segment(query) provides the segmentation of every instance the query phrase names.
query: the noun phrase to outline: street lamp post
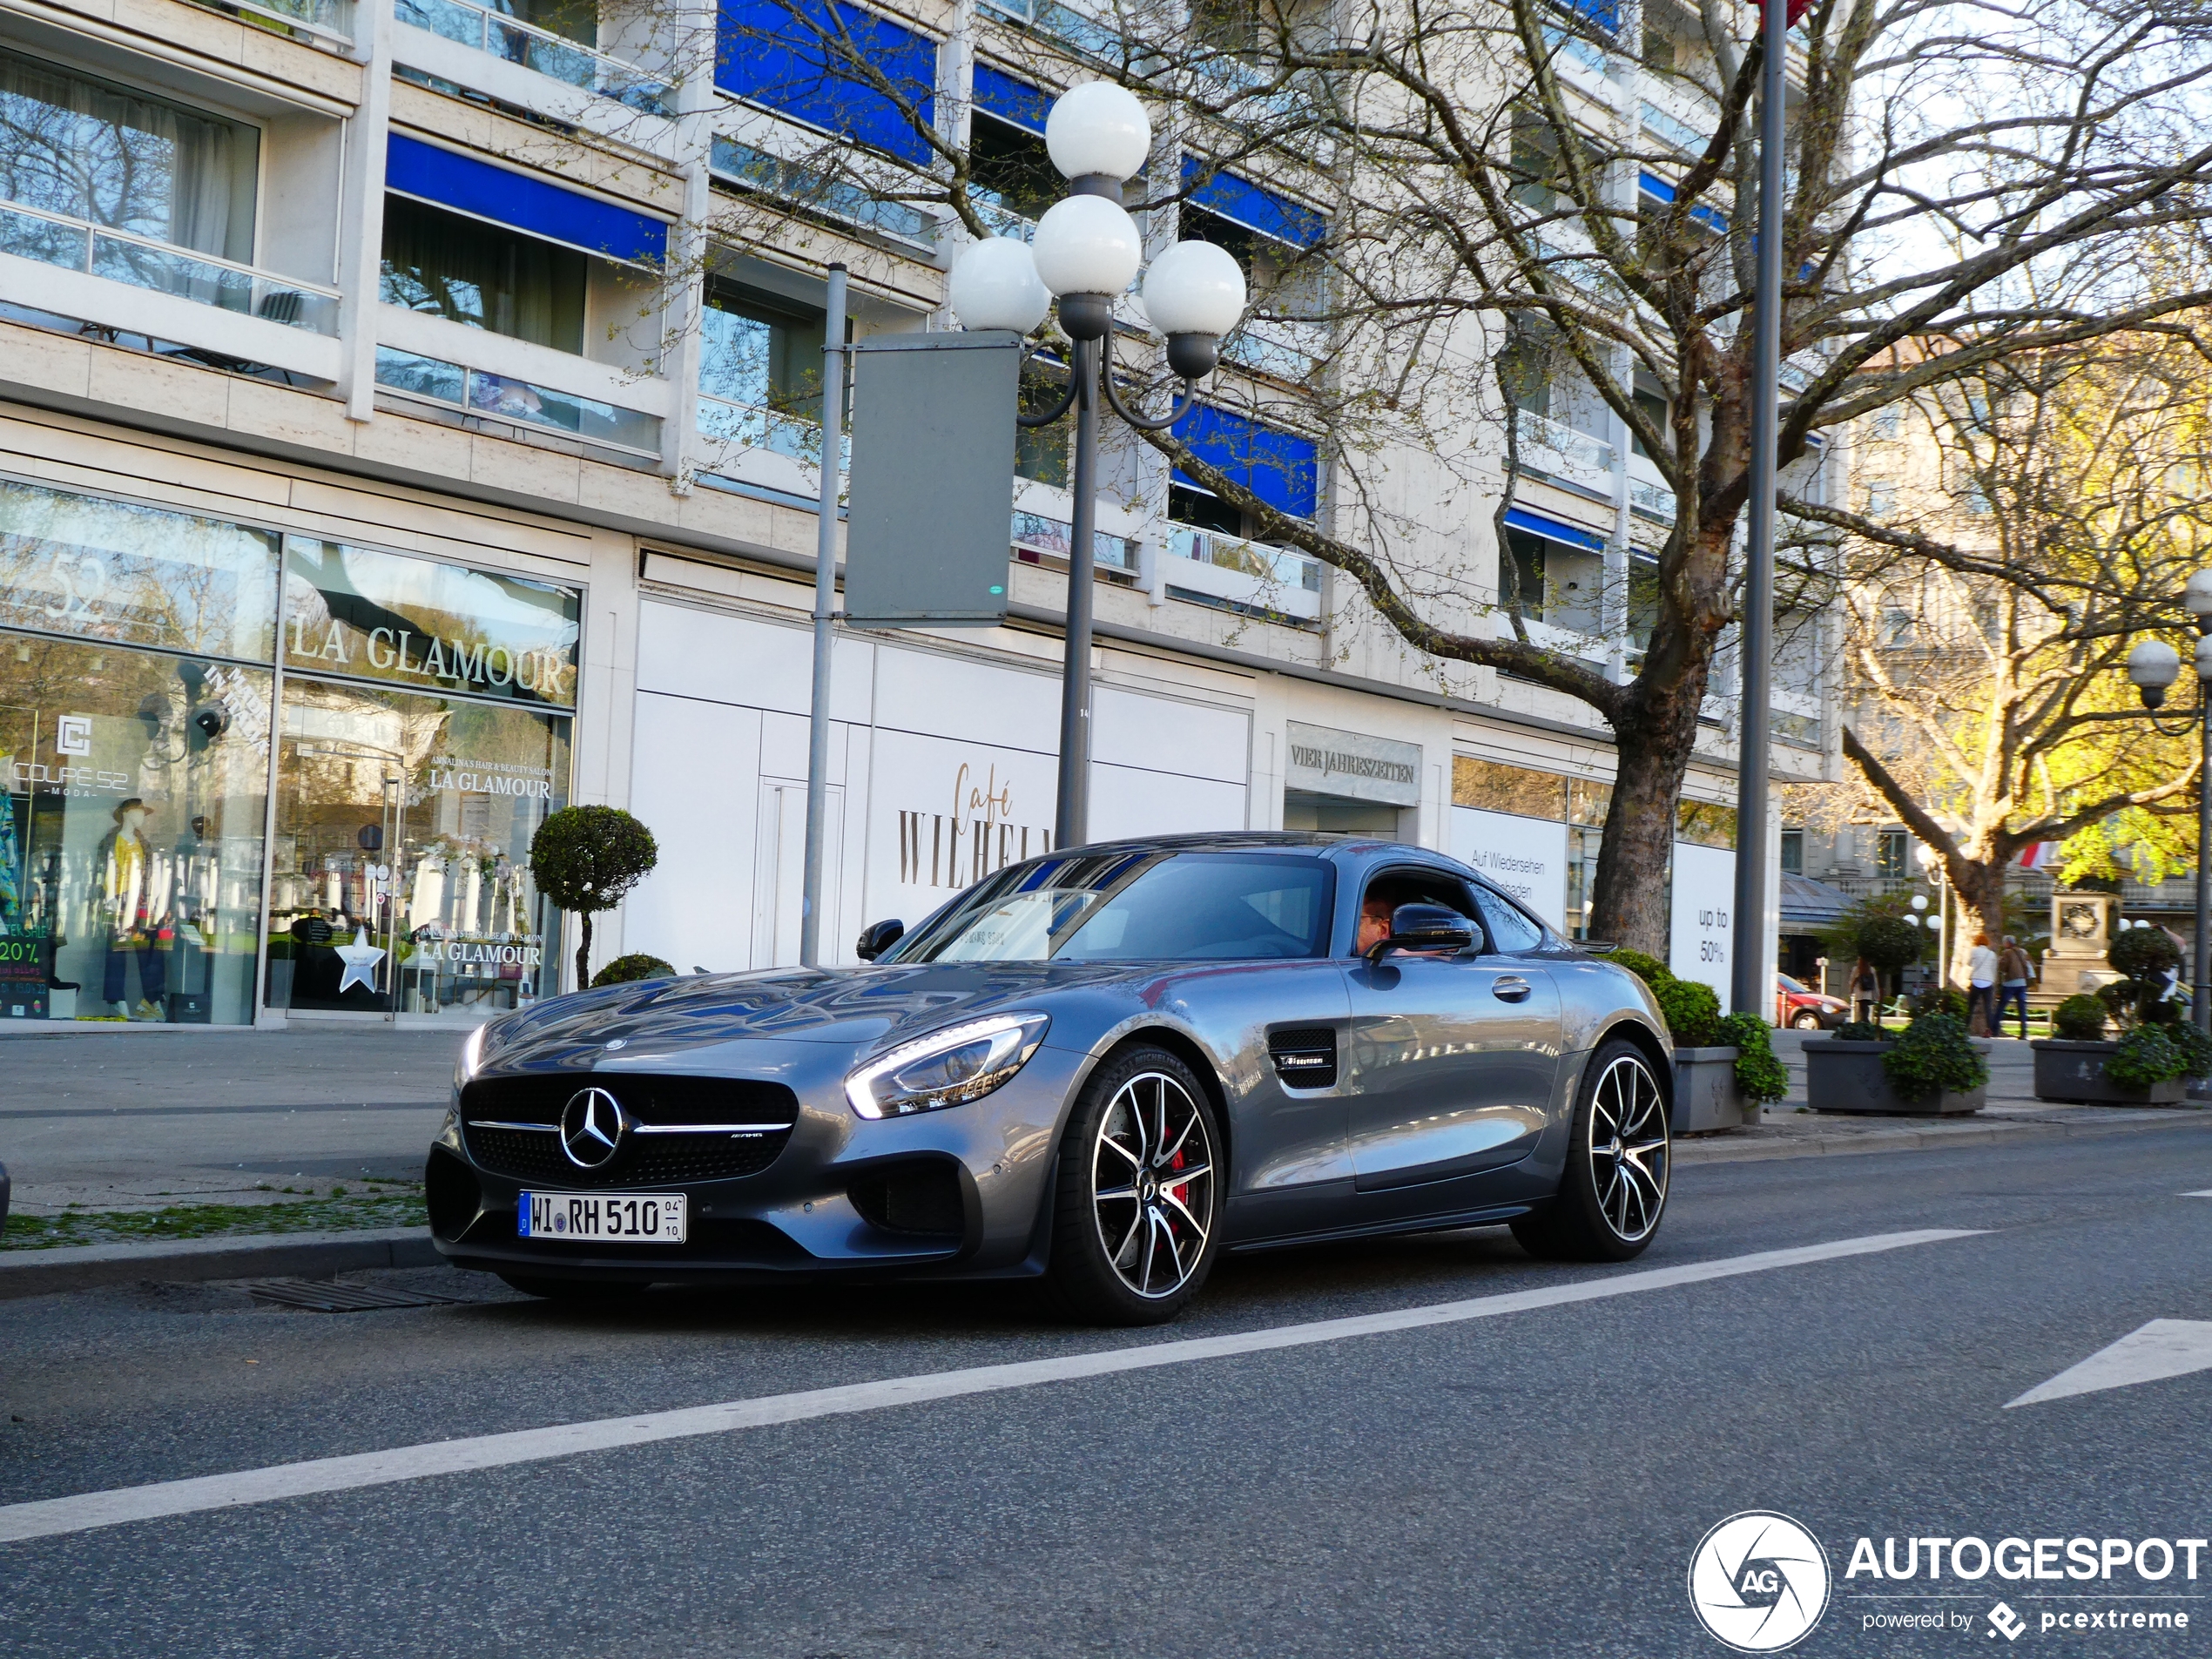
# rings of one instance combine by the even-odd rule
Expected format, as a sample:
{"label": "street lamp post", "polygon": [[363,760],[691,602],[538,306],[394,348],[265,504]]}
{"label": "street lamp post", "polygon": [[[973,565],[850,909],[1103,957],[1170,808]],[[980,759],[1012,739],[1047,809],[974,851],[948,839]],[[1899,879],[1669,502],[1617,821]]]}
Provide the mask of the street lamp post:
{"label": "street lamp post", "polygon": [[1067,391],[1052,408],[1018,417],[1023,426],[1043,427],[1075,408],[1076,426],[1055,843],[1062,847],[1087,840],[1094,555],[1099,395],[1126,423],[1144,430],[1164,430],[1190,413],[1197,383],[1215,368],[1221,339],[1242,317],[1247,300],[1243,272],[1228,252],[1207,242],[1180,241],[1152,261],[1142,288],[1145,312],[1154,329],[1165,336],[1168,365],[1184,384],[1167,416],[1147,418],[1127,406],[1116,387],[1109,355],[1114,307],[1143,264],[1142,234],[1121,203],[1122,183],[1142,169],[1151,146],[1150,125],[1136,96],[1112,82],[1076,86],[1056,100],[1047,120],[1047,149],[1074,192],[1045,212],[1029,245],[1007,238],[984,238],[956,260],[948,285],[952,308],[964,327],[1028,334],[1041,324],[1056,300],[1060,326],[1075,347]]}
{"label": "street lamp post", "polygon": [[[2191,1015],[2198,1028],[2212,1032],[2212,870],[2208,870],[2208,853],[2212,848],[2212,570],[2201,570],[2190,576],[2182,599],[2201,633],[2193,657],[2200,691],[2195,716],[2201,755],[2192,975]],[[2128,672],[2147,709],[2157,711],[2180,673],[2180,655],[2161,641],[2148,640],[2137,645],[2128,658]]]}

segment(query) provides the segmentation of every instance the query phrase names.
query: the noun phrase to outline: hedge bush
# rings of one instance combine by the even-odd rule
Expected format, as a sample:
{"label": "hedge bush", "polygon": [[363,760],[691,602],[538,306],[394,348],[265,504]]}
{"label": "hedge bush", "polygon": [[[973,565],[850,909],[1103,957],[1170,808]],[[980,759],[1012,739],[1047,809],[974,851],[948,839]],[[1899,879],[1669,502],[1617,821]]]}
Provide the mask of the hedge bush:
{"label": "hedge bush", "polygon": [[676,976],[677,971],[672,965],[650,954],[632,953],[614,959],[604,966],[590,982],[595,988]]}
{"label": "hedge bush", "polygon": [[2107,1019],[2106,1006],[2094,995],[2076,994],[2066,999],[2055,1008],[2053,1018],[2055,1035],[2067,1041],[2092,1042],[2101,1040]]}
{"label": "hedge bush", "polygon": [[2141,1089],[2182,1076],[2189,1061],[2163,1027],[2141,1024],[2121,1037],[2115,1052],[2106,1060],[2103,1069],[2107,1079],[2125,1089]]}
{"label": "hedge bush", "polygon": [[1663,962],[1646,954],[1623,948],[1612,952],[1608,959],[1635,974],[1656,990],[1659,986],[1674,981],[1676,977]]}
{"label": "hedge bush", "polygon": [[1787,1071],[1773,1053],[1769,1027],[1755,1015],[1739,1012],[1719,1020],[1715,1035],[1717,1044],[1737,1047],[1739,1052],[1733,1069],[1738,1090],[1745,1098],[1759,1103],[1780,1099],[1787,1094]]}
{"label": "hedge bush", "polygon": [[1718,995],[1703,982],[1670,977],[1665,983],[1652,988],[1674,1042],[1679,1047],[1703,1047],[1714,1045],[1720,1018]]}
{"label": "hedge bush", "polygon": [[1964,1093],[1986,1085],[1989,1075],[1986,1060],[1971,1044],[1965,1022],[1950,1014],[1932,1013],[1916,1018],[1883,1058],[1884,1072],[1901,1096],[1912,1101],[1928,1101],[1946,1091]]}

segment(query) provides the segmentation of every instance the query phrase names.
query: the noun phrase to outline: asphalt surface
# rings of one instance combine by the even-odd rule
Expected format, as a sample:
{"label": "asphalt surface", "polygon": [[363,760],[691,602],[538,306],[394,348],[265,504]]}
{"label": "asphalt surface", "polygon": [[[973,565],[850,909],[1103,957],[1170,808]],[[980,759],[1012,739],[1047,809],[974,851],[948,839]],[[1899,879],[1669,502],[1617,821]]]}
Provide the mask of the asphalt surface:
{"label": "asphalt surface", "polygon": [[[2212,1320],[2212,1200],[2177,1196],[2212,1187],[2212,1128],[2194,1124],[2035,1145],[1684,1168],[1664,1231],[1637,1271],[1910,1229],[1986,1228],[1980,1236],[1480,1319],[319,1494],[0,1545],[0,1626],[10,1655],[1723,1655],[1689,1609],[1685,1572],[1706,1530],[1745,1508],[1781,1510],[1823,1539],[1835,1578],[1831,1606],[1794,1653],[2212,1652],[2212,1551],[2196,1580],[1886,1584],[1843,1575],[1856,1536],[2203,1537],[2212,1533],[2212,1371],[2006,1411],[2006,1402],[2154,1319]],[[1177,1326],[1138,1334],[1056,1325],[1020,1290],[955,1288],[644,1296],[603,1311],[561,1310],[442,1270],[375,1277],[482,1297],[469,1305],[328,1316],[260,1305],[235,1286],[141,1287],[9,1304],[0,1357],[0,1505],[468,1436],[1384,1311],[1602,1278],[1625,1270],[1540,1265],[1489,1231],[1231,1259]],[[2042,1613],[2112,1605],[2121,1590],[2193,1615],[2189,1631],[2045,1632]],[[1967,1627],[1945,1634],[1867,1628],[1871,1615],[1955,1609]],[[2018,1642],[2000,1642],[1982,1620],[2000,1595],[2029,1622]]]}

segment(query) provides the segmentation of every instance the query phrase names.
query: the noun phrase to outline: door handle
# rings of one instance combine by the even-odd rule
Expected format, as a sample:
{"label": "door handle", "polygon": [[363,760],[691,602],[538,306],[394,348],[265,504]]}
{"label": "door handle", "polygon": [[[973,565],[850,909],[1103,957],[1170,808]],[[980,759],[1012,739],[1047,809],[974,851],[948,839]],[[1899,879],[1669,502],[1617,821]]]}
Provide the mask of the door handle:
{"label": "door handle", "polygon": [[1494,981],[1493,988],[1494,995],[1500,1000],[1510,1002],[1517,1002],[1527,1000],[1532,993],[1533,987],[1527,980],[1520,976],[1508,974],[1501,976]]}

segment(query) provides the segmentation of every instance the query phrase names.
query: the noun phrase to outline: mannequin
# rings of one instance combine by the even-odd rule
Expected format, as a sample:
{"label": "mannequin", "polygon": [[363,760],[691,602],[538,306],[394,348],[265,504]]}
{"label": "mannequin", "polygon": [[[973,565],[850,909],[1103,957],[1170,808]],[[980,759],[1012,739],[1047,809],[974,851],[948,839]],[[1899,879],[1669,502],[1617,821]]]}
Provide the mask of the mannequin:
{"label": "mannequin", "polygon": [[157,935],[163,909],[152,855],[143,831],[149,814],[144,800],[131,797],[115,808],[116,828],[104,840],[100,850],[102,918],[110,931],[105,972],[104,997],[110,1004],[125,1004],[127,992],[126,955],[137,957],[141,996],[129,1014],[133,1020],[159,1020],[165,1017],[161,1003],[165,988],[165,963]]}

